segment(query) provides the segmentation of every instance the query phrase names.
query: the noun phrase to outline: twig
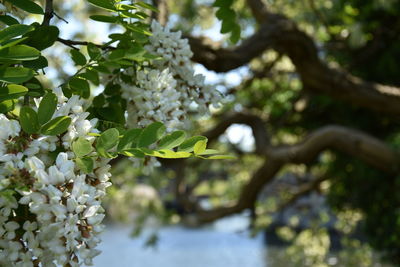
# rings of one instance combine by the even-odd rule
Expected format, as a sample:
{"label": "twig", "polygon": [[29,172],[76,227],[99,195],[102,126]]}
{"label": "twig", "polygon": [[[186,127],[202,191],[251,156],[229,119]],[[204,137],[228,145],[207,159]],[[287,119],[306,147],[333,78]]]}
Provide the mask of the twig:
{"label": "twig", "polygon": [[45,9],[44,18],[42,24],[44,26],[48,26],[50,24],[50,20],[51,20],[54,14],[53,5],[53,0],[46,0]]}
{"label": "twig", "polygon": [[[77,49],[77,48],[73,46],[77,45],[81,45],[86,46],[90,43],[86,41],[80,41],[70,40],[59,38],[56,40],[66,45],[75,49]],[[98,44],[93,44],[97,47],[104,50],[110,49],[111,50],[115,49],[115,47],[109,46],[106,45],[106,46]]]}

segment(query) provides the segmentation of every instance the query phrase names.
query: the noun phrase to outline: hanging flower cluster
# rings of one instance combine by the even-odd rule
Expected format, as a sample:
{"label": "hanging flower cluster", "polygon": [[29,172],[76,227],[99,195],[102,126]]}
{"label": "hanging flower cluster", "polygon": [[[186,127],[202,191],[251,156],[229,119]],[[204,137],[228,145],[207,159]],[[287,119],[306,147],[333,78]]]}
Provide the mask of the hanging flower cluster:
{"label": "hanging flower cluster", "polygon": [[75,154],[71,151],[73,142],[79,138],[93,142],[93,136],[88,134],[98,132],[95,128],[97,119],[87,120],[89,113],[83,111],[83,101],[76,95],[67,100],[60,91],[56,91],[58,99],[58,108],[52,117],[65,116],[71,117],[71,122],[66,132],[62,135],[50,136],[35,134],[27,134],[22,130],[19,122],[0,114],[0,258],[0,266],[39,266],[39,262],[45,267],[58,265],[67,266],[78,266],[82,263],[91,264],[93,257],[100,253],[95,248],[100,241],[98,236],[103,229],[102,221],[104,217],[101,200],[105,194],[106,187],[110,186],[108,159],[104,159],[94,156],[94,167],[92,172],[88,174],[83,173],[75,162]]}
{"label": "hanging flower cluster", "polygon": [[193,54],[188,43],[188,39],[183,39],[180,32],[173,32],[167,27],[162,27],[157,21],[153,21],[151,25],[152,36],[149,37],[149,44],[144,47],[148,52],[159,57],[151,62],[151,65],[130,73],[133,78],[132,84],[126,84],[122,87],[123,93],[123,97],[128,100],[127,111],[128,109],[128,124],[145,126],[155,121],[160,121],[166,124],[167,127],[176,128],[182,125],[187,118],[188,111],[195,108],[197,114],[204,115],[208,113],[210,104],[217,108],[221,100],[221,94],[213,87],[204,84],[205,77],[200,74],[194,74],[194,70],[190,59]]}
{"label": "hanging flower cluster", "polygon": [[[34,1],[0,1],[0,20],[5,26],[0,29],[1,65],[3,70],[0,75],[0,266],[31,267],[73,266],[92,265],[93,258],[101,252],[95,248],[100,241],[99,235],[103,229],[104,210],[101,205],[106,189],[110,185],[109,160],[122,155],[135,159],[134,164],[139,168],[143,161],[145,174],[160,163],[154,157],[173,159],[195,157],[211,159],[219,159],[228,157],[206,149],[207,138],[198,135],[187,139],[184,131],[172,129],[182,126],[190,110],[197,109],[199,115],[208,113],[210,105],[218,106],[221,98],[220,94],[210,86],[205,85],[203,75],[195,75],[190,60],[192,54],[187,40],[181,38],[181,33],[171,31],[154,21],[150,29],[145,20],[147,12],[155,8],[142,1],[133,1],[129,5],[110,0],[100,1],[88,1],[93,5],[119,14],[91,16],[93,20],[117,24],[125,28],[124,34],[109,34],[111,41],[105,44],[81,43],[87,47],[83,53],[74,46],[70,53],[77,71],[59,87],[50,92],[42,83],[39,75],[49,65],[41,51],[53,46],[59,38],[60,29],[55,25],[51,25],[48,9],[52,9],[51,1],[46,1],[46,11]],[[30,14],[45,14],[42,23],[24,24],[23,18]],[[91,86],[105,85],[105,90],[92,99]]]}

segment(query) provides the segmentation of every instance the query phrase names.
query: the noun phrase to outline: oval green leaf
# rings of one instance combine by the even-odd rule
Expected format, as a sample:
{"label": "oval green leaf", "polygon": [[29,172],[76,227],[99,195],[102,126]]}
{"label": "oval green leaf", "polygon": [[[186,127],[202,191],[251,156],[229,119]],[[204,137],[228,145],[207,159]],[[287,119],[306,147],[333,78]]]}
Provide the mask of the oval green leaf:
{"label": "oval green leaf", "polygon": [[13,46],[3,49],[0,50],[0,60],[13,60],[26,61],[33,60],[37,59],[40,55],[40,52],[36,49],[35,48],[24,45],[15,45],[17,46]]}
{"label": "oval green leaf", "polygon": [[146,127],[142,132],[140,135],[138,142],[137,147],[141,148],[143,147],[147,147],[160,139],[165,131],[166,127],[160,122],[154,122]]}
{"label": "oval green leaf", "polygon": [[111,149],[117,145],[119,141],[119,131],[115,128],[111,128],[102,133],[98,139],[97,138],[96,149],[100,156],[105,157],[111,158],[114,157],[114,156],[107,152]]}
{"label": "oval green leaf", "polygon": [[72,150],[78,158],[86,156],[88,154],[93,151],[92,143],[83,137],[79,137],[76,141],[73,142],[72,146]]}
{"label": "oval green leaf", "polygon": [[81,96],[86,99],[90,97],[90,87],[89,83],[85,80],[77,77],[72,77],[74,78],[71,78],[68,84],[71,89],[73,93]]}
{"label": "oval green leaf", "polygon": [[41,131],[42,134],[47,135],[51,135],[53,136],[61,134],[65,132],[68,128],[71,122],[72,121],[70,117],[66,116],[59,116],[49,121],[49,122],[42,126]]}
{"label": "oval green leaf", "polygon": [[16,25],[12,25],[0,31],[0,42],[1,44],[6,41],[11,40],[11,39],[25,34],[28,32],[33,30],[34,28],[35,27],[26,25],[18,24],[14,24]]}
{"label": "oval green leaf", "polygon": [[35,134],[39,132],[40,127],[37,114],[32,108],[27,106],[23,106],[20,111],[19,117],[21,126],[24,131],[29,134]]}
{"label": "oval green leaf", "polygon": [[193,148],[193,151],[195,155],[201,154],[206,150],[207,142],[208,140],[206,139],[202,139],[204,140],[197,141]]}
{"label": "oval green leaf", "polygon": [[119,143],[118,146],[117,150],[120,151],[126,150],[129,149],[134,148],[137,140],[143,130],[141,129],[130,129],[124,134]]}
{"label": "oval green leaf", "polygon": [[15,6],[29,13],[38,14],[39,14],[43,15],[44,13],[42,7],[30,0],[7,0],[5,1],[9,2]]}
{"label": "oval green leaf", "polygon": [[0,101],[3,101],[12,99],[16,99],[20,97],[25,95],[28,91],[28,88],[25,87],[20,85],[12,84],[10,84],[5,87],[0,87]]}
{"label": "oval green leaf", "polygon": [[50,120],[54,113],[56,109],[58,100],[56,95],[54,93],[50,92],[49,91],[43,98],[40,103],[38,110],[38,115],[39,123],[42,125],[46,123]]}
{"label": "oval green leaf", "polygon": [[194,149],[195,144],[199,141],[203,140],[207,140],[207,138],[203,136],[193,136],[185,141],[178,147],[178,151],[192,152]]}
{"label": "oval green leaf", "polygon": [[186,137],[186,133],[183,131],[176,131],[172,133],[163,137],[159,142],[158,147],[160,149],[171,149],[178,146],[183,143]]}
{"label": "oval green leaf", "polygon": [[80,65],[82,66],[86,64],[86,58],[82,53],[75,49],[72,49],[70,52],[72,60],[73,60],[76,65]]}
{"label": "oval green leaf", "polygon": [[34,75],[35,74],[33,70],[28,68],[20,67],[9,67],[5,68],[1,68],[0,71],[0,81],[8,83],[15,83],[17,84],[25,82],[31,79]]}

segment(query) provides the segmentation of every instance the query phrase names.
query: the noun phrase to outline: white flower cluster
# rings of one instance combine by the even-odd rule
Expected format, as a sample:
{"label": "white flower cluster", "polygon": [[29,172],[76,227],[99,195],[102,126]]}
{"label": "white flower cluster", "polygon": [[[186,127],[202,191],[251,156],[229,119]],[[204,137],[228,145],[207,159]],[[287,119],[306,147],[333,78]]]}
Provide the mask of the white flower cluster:
{"label": "white flower cluster", "polygon": [[96,132],[95,126],[96,120],[87,120],[88,113],[83,111],[82,102],[76,95],[68,100],[57,90],[59,104],[54,116],[69,116],[72,120],[67,132],[61,136],[28,135],[22,131],[18,121],[9,119],[0,113],[0,266],[19,266],[23,267],[44,266],[48,267],[60,265],[65,266],[79,266],[83,263],[87,265],[92,264],[92,258],[101,252],[95,249],[100,240],[98,236],[103,229],[102,221],[104,217],[101,201],[105,193],[105,189],[110,185],[108,160],[99,158],[95,159],[93,173],[87,174],[82,173],[74,162],[75,155],[71,150],[71,144],[77,137],[83,137],[92,142],[94,137],[87,135],[91,132]]}
{"label": "white flower cluster", "polygon": [[122,88],[123,92],[123,97],[128,100],[128,123],[141,126],[145,126],[155,121],[159,121],[165,123],[168,128],[175,128],[181,125],[187,117],[188,111],[196,107],[196,114],[204,115],[209,112],[209,104],[218,107],[221,100],[221,96],[219,92],[212,87],[204,84],[204,76],[200,74],[195,75],[191,61],[192,53],[187,39],[183,39],[180,32],[171,32],[169,28],[163,27],[157,22],[153,21],[151,27],[152,35],[150,38],[150,42],[145,48],[152,54],[160,57],[160,59],[154,60],[151,65],[134,73],[129,73],[133,78],[133,85],[129,85],[125,84]]}

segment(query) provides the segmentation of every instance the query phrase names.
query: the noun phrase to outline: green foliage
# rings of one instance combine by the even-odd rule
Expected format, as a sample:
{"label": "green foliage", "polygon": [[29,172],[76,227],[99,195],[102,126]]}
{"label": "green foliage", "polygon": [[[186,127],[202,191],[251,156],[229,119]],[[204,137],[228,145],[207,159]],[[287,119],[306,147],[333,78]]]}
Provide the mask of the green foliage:
{"label": "green foliage", "polygon": [[162,123],[158,122],[154,122],[145,128],[141,133],[138,139],[137,147],[141,148],[142,147],[147,147],[152,144],[159,140],[164,133],[166,128]]}
{"label": "green foliage", "polygon": [[75,161],[78,167],[82,172],[87,174],[92,172],[93,171],[94,163],[92,158],[86,157],[82,157],[84,158],[76,158],[76,160]]}
{"label": "green foliage", "polygon": [[218,7],[218,9],[216,13],[216,17],[222,22],[221,31],[221,33],[230,33],[230,40],[232,43],[236,43],[239,41],[241,33],[241,29],[239,24],[237,22],[236,13],[232,8],[232,6],[234,2],[234,0],[216,0],[213,5],[214,7]]}
{"label": "green foliage", "polygon": [[59,29],[55,26],[48,26],[35,24],[35,29],[26,34],[27,39],[28,40],[24,43],[35,48],[41,51],[52,46],[56,41],[59,35]]}
{"label": "green foliage", "polygon": [[35,14],[44,14],[43,9],[39,5],[34,2],[30,0],[6,0],[6,1],[23,10],[30,13]]}
{"label": "green foliage", "polygon": [[13,99],[17,99],[20,97],[25,95],[28,91],[29,90],[25,87],[20,85],[12,84],[11,84],[1,87],[0,88],[0,101],[8,100]]}
{"label": "green foliage", "polygon": [[56,109],[57,105],[57,98],[55,94],[50,92],[43,97],[43,98],[40,103],[38,110],[38,120],[40,124],[44,124],[48,122],[50,120],[54,113]]}
{"label": "green foliage", "polygon": [[41,133],[45,135],[59,135],[65,132],[68,128],[72,120],[69,116],[60,116],[51,120],[45,124],[41,127]]}
{"label": "green foliage", "polygon": [[116,157],[115,153],[109,153],[109,149],[110,150],[118,144],[119,140],[119,132],[116,128],[112,128],[103,132],[98,139],[96,145],[96,149],[99,155],[103,157],[110,158]]}
{"label": "green foliage", "polygon": [[40,126],[37,114],[32,108],[27,106],[23,106],[20,111],[20,123],[22,128],[26,133],[31,134],[35,134],[39,133],[40,127]]}
{"label": "green foliage", "polygon": [[91,142],[86,139],[82,137],[80,137],[75,141],[73,142],[72,146],[72,150],[78,158],[83,157],[87,155],[93,151],[93,148]]}
{"label": "green foliage", "polygon": [[175,131],[172,133],[167,135],[160,139],[158,146],[161,149],[171,149],[180,145],[183,143],[186,137],[186,133],[183,131]]}

